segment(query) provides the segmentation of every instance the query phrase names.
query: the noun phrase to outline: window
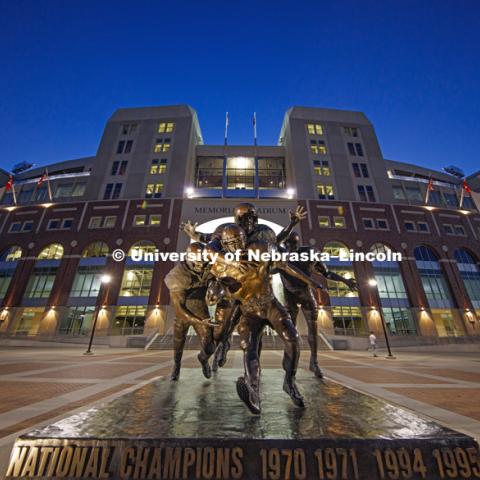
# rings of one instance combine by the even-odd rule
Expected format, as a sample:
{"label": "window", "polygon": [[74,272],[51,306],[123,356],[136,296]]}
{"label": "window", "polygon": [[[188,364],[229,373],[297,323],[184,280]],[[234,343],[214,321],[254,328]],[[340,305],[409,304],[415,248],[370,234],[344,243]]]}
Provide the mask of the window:
{"label": "window", "polygon": [[111,335],[143,335],[146,315],[146,306],[121,306],[117,308],[115,317],[112,326]]}
{"label": "window", "polygon": [[0,271],[0,299],[4,298],[6,295],[12,279],[14,275],[15,271],[14,269],[3,269],[1,270]]}
{"label": "window", "polygon": [[51,219],[48,224],[47,226],[47,230],[68,230],[72,228],[73,223],[73,219]]}
{"label": "window", "polygon": [[313,162],[314,168],[316,175],[323,176],[330,176],[331,172],[330,171],[329,162],[327,161],[314,160]]}
{"label": "window", "polygon": [[327,216],[319,216],[318,218],[319,226],[322,228],[329,228],[330,226],[330,218]]}
{"label": "window", "polygon": [[136,215],[134,218],[134,226],[145,226],[146,224],[146,215]]}
{"label": "window", "polygon": [[154,214],[150,215],[136,215],[134,218],[134,226],[159,226],[161,222],[161,215],[159,214]]}
{"label": "window", "polygon": [[109,251],[107,244],[101,241],[91,242],[83,251],[82,254],[82,258],[86,258],[105,257],[108,255]]}
{"label": "window", "polygon": [[120,296],[148,296],[150,292],[150,288],[153,276],[153,266],[143,266],[139,267],[135,266],[136,267],[127,267],[124,273],[121,287]]}
{"label": "window", "polygon": [[358,129],[355,127],[343,127],[345,135],[352,137],[358,137]]}
{"label": "window", "polygon": [[421,192],[419,188],[415,187],[407,186],[405,190],[406,190],[406,193],[407,199],[413,202],[423,202],[424,200]]}
{"label": "window", "polygon": [[465,231],[463,226],[461,225],[454,225],[454,230],[456,235],[465,236]]}
{"label": "window", "polygon": [[470,197],[464,196],[463,202],[462,204],[462,208],[470,209],[474,210],[476,209],[475,204],[472,198]]}
{"label": "window", "polygon": [[371,218],[363,218],[363,224],[365,229],[373,229],[375,228],[374,224],[374,220]]}
{"label": "window", "polygon": [[120,196],[121,191],[122,187],[122,183],[110,183],[106,185],[103,199],[106,200],[114,199],[118,199]]}
{"label": "window", "polygon": [[478,261],[473,257],[471,253],[464,249],[457,249],[454,253],[460,273],[460,274],[469,297],[473,304],[474,308],[479,309],[480,307],[480,267]]}
{"label": "window", "polygon": [[65,198],[70,197],[72,196],[73,188],[73,183],[70,183],[66,184],[62,184],[58,185],[54,195],[54,198]]}
{"label": "window", "polygon": [[454,233],[453,226],[450,224],[443,224],[443,228],[446,234],[451,235],[455,234]]}
{"label": "window", "polygon": [[310,148],[312,153],[314,154],[318,154],[325,155],[327,152],[326,148],[325,141],[321,140],[311,140],[310,143]]}
{"label": "window", "polygon": [[112,176],[119,175],[124,175],[126,172],[128,161],[114,161],[112,165],[111,174]]}
{"label": "window", "polygon": [[414,222],[409,221],[405,221],[404,224],[406,231],[412,232],[416,231],[416,227]]}
{"label": "window", "polygon": [[61,222],[60,219],[53,219],[51,220],[50,220],[47,226],[47,230],[52,230],[59,229],[60,227]]}
{"label": "window", "polygon": [[362,145],[360,143],[356,143],[348,142],[347,145],[348,151],[351,156],[364,156],[363,149]]}
{"label": "window", "polygon": [[329,185],[317,184],[317,190],[319,199],[327,199],[331,200],[335,198],[334,195],[333,185]]}
{"label": "window", "polygon": [[122,125],[122,135],[131,135],[135,133],[137,128],[137,124],[133,123],[135,124],[126,124]]}
{"label": "window", "polygon": [[442,205],[443,203],[442,195],[441,195],[440,191],[436,190],[432,190],[434,191],[430,191],[428,199],[428,203],[434,205]]}
{"label": "window", "polygon": [[155,215],[150,215],[149,218],[149,225],[152,226],[159,226],[161,223],[161,215],[159,214]]}
{"label": "window", "polygon": [[147,184],[145,195],[145,198],[161,198],[162,193],[163,189],[163,183],[158,183],[154,184]]}
{"label": "window", "polygon": [[166,152],[170,151],[171,143],[170,138],[164,138],[166,139],[159,138],[161,139],[157,139],[155,143],[154,150],[155,153]]}
{"label": "window", "polygon": [[378,229],[383,230],[387,230],[389,229],[389,225],[387,220],[385,219],[377,219],[376,221],[376,225]]}
{"label": "window", "polygon": [[24,186],[21,191],[19,195],[18,194],[18,199],[17,199],[19,203],[26,203],[30,201],[32,197],[33,189],[25,188]]}
{"label": "window", "polygon": [[72,197],[80,197],[84,195],[86,187],[86,183],[76,183],[74,186],[72,193]]}
{"label": "window", "polygon": [[352,163],[353,173],[354,171],[354,176],[358,178],[368,178],[369,176],[368,168],[366,164],[364,163]]}
{"label": "window", "polygon": [[337,228],[344,228],[346,227],[345,218],[342,216],[334,216],[333,219],[334,227]]}
{"label": "window", "polygon": [[364,201],[375,202],[376,200],[375,195],[373,189],[373,187],[369,185],[365,186],[361,185],[358,185],[357,188],[359,195],[359,197],[360,201]]}
{"label": "window", "polygon": [[76,273],[70,295],[72,297],[94,297],[98,296],[101,284],[101,278],[103,274],[104,266],[79,266]]}
{"label": "window", "polygon": [[405,193],[402,186],[398,185],[394,185],[393,188],[393,193],[394,199],[399,200],[404,200],[405,198]]}
{"label": "window", "polygon": [[52,290],[58,268],[59,267],[35,267],[29,279],[25,293],[26,298],[48,298]]}
{"label": "window", "polygon": [[31,232],[33,229],[33,221],[27,220],[29,221],[21,222],[14,222],[10,225],[9,232],[10,233]]}
{"label": "window", "polygon": [[150,170],[150,174],[164,174],[166,173],[167,165],[167,159],[153,159],[151,165]]}
{"label": "window", "polygon": [[170,123],[163,122],[161,124],[160,122],[158,129],[158,133],[169,133],[173,132],[175,125],[174,123],[168,122]]}
{"label": "window", "polygon": [[428,233],[429,231],[429,227],[427,223],[425,222],[417,222],[417,227],[418,231],[424,233]]}
{"label": "window", "polygon": [[323,135],[323,130],[322,125],[318,124],[307,124],[307,130],[310,135]]}
{"label": "window", "polygon": [[90,332],[96,308],[95,306],[74,306],[72,307],[67,307],[68,314],[61,317],[60,321],[59,334],[62,335],[88,335]]}
{"label": "window", "polygon": [[109,216],[103,217],[97,216],[95,217],[91,217],[90,219],[88,228],[90,229],[105,228],[113,228],[115,225],[117,216]]}
{"label": "window", "polygon": [[345,335],[352,336],[365,335],[367,331],[362,316],[361,311],[359,307],[341,306],[334,306],[332,309],[332,319],[334,327],[334,331],[336,335]]}
{"label": "window", "polygon": [[116,153],[119,154],[125,153],[126,154],[130,153],[132,149],[133,145],[133,140],[131,140],[123,141],[123,140],[118,142]]}
{"label": "window", "polygon": [[53,243],[55,244],[51,244],[46,247],[39,253],[37,258],[40,260],[59,260],[63,257],[64,249],[62,245],[57,243]]}
{"label": "window", "polygon": [[446,204],[451,207],[458,207],[459,205],[459,203],[457,195],[454,193],[448,193],[444,192],[443,194]]}
{"label": "window", "polygon": [[33,229],[33,221],[25,221],[22,226],[22,232],[31,232]]}
{"label": "window", "polygon": [[22,255],[22,251],[21,247],[17,246],[12,246],[1,253],[0,258],[0,262],[11,262],[20,260]]}
{"label": "window", "polygon": [[[336,282],[331,280],[327,280],[327,287],[328,293],[330,297],[358,297],[358,292],[356,291],[352,292],[349,287],[342,282]],[[342,276],[348,279],[355,278],[354,272],[352,267],[344,267],[328,266],[329,270]]]}

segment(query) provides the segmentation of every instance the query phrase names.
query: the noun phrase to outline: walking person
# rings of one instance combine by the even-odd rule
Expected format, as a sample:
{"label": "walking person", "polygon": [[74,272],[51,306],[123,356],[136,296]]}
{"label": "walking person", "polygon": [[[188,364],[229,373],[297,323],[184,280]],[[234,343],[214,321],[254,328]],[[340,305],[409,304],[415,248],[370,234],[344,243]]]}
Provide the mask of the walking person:
{"label": "walking person", "polygon": [[369,347],[368,349],[372,351],[373,355],[373,357],[378,357],[377,352],[377,339],[373,332],[374,331],[370,331],[369,340]]}

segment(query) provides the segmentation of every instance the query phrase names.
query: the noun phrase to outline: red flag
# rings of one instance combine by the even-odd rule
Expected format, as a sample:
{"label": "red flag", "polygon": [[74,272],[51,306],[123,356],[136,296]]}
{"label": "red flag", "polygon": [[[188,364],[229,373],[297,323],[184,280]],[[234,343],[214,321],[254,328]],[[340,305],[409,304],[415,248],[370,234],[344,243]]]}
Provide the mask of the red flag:
{"label": "red flag", "polygon": [[471,189],[468,185],[465,179],[463,182],[463,189],[464,189],[466,193],[471,193]]}
{"label": "red flag", "polygon": [[429,191],[433,191],[434,190],[433,183],[433,179],[430,179],[428,185],[428,189]]}
{"label": "red flag", "polygon": [[14,182],[13,177],[14,176],[10,175],[7,184],[5,185],[6,191],[10,191],[12,187]]}
{"label": "red flag", "polygon": [[37,183],[37,187],[40,187],[47,178],[47,173],[45,170]]}

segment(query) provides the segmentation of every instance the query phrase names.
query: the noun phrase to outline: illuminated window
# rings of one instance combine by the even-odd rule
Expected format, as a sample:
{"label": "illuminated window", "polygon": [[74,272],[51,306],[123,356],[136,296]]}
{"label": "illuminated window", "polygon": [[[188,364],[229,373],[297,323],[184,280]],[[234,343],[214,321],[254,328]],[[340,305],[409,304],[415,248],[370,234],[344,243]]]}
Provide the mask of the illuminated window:
{"label": "illuminated window", "polygon": [[327,152],[326,148],[325,141],[321,140],[311,140],[310,143],[310,148],[312,153],[314,154],[318,154],[325,155]]}
{"label": "illuminated window", "polygon": [[167,138],[163,139],[157,139],[155,143],[154,150],[155,153],[166,152],[170,151],[171,143],[171,142],[170,138]]}
{"label": "illuminated window", "polygon": [[91,217],[89,222],[88,229],[105,228],[113,228],[115,225],[117,216],[108,216],[104,217],[96,216],[95,217]]}
{"label": "illuminated window", "polygon": [[319,216],[318,218],[319,226],[322,228],[329,228],[330,226],[330,218],[327,216]]}
{"label": "illuminated window", "polygon": [[58,260],[62,258],[63,257],[64,249],[62,245],[57,243],[53,243],[55,244],[51,244],[46,247],[38,254],[37,258],[39,259],[46,260],[46,259],[51,260]]}
{"label": "illuminated window", "polygon": [[334,190],[332,185],[329,185],[317,184],[317,191],[319,199],[327,199],[331,200],[335,198],[334,195]]}
{"label": "illuminated window", "polygon": [[457,249],[454,253],[458,268],[469,297],[476,309],[480,308],[480,266],[478,261],[473,256],[471,253],[464,249]]}
{"label": "illuminated window", "polygon": [[146,215],[136,215],[134,218],[134,226],[145,226],[146,224]]}
{"label": "illuminated window", "polygon": [[[327,280],[327,287],[328,293],[330,297],[358,297],[358,292],[356,291],[352,292],[349,287],[342,282],[336,282],[332,280]],[[354,271],[352,267],[344,267],[328,266],[329,270],[347,279],[355,279]]]}
{"label": "illuminated window", "polygon": [[103,275],[104,265],[97,266],[79,266],[76,273],[70,295],[72,297],[96,297],[99,292],[101,284],[101,279]]}
{"label": "illuminated window", "polygon": [[4,269],[0,270],[0,299],[4,298],[7,293],[10,284],[15,272],[15,269]]}
{"label": "illuminated window", "polygon": [[58,268],[59,267],[53,266],[51,267],[35,267],[29,279],[25,293],[26,298],[48,298],[52,290]]}
{"label": "illuminated window", "polygon": [[334,330],[335,334],[340,335],[357,336],[366,334],[367,329],[361,315],[361,311],[359,307],[341,306],[334,306],[332,309],[332,319],[334,326]]}
{"label": "illuminated window", "polygon": [[111,331],[111,335],[143,335],[146,315],[146,306],[121,306],[117,308]]}
{"label": "illuminated window", "polygon": [[167,169],[167,159],[153,159],[150,168],[150,174],[165,174]]}
{"label": "illuminated window", "polygon": [[150,288],[153,276],[153,266],[143,266],[139,267],[135,266],[130,266],[125,269],[120,292],[120,296],[148,296],[150,292]]}
{"label": "illuminated window", "polygon": [[313,162],[314,168],[316,175],[321,176],[330,176],[331,174],[330,168],[329,166],[329,162],[327,161],[314,160]]}
{"label": "illuminated window", "polygon": [[157,183],[153,184],[147,184],[145,195],[145,198],[161,198],[162,193],[163,189],[163,183]]}
{"label": "illuminated window", "polygon": [[[109,253],[109,249],[106,243],[101,241],[97,241],[91,243],[85,247],[82,253],[82,258],[102,257],[106,257]],[[95,217],[98,218],[100,217]]]}
{"label": "illuminated window", "polygon": [[322,125],[318,124],[307,124],[307,130],[310,135],[323,135],[323,129]]}
{"label": "illuminated window", "polygon": [[346,227],[345,218],[342,216],[334,216],[333,219],[335,228],[344,228]]}
{"label": "illuminated window", "polygon": [[157,214],[159,215],[150,215],[149,218],[149,225],[152,226],[159,226],[161,223],[161,215]]}
{"label": "illuminated window", "polygon": [[226,171],[227,179],[227,189],[238,190],[249,190],[254,188],[255,180],[255,159],[252,157],[247,157],[239,156],[237,157],[231,157],[227,158]]}
{"label": "illuminated window", "polygon": [[116,216],[106,216],[103,223],[103,228],[112,228],[115,226],[116,222]]}
{"label": "illuminated window", "polygon": [[161,124],[160,122],[158,129],[158,133],[169,133],[173,132],[175,125],[174,123],[170,123],[162,122]]}
{"label": "illuminated window", "polygon": [[21,247],[17,246],[13,246],[11,247],[10,247],[6,250],[0,255],[0,261],[3,262],[11,262],[15,261],[20,260],[22,253],[22,251]]}

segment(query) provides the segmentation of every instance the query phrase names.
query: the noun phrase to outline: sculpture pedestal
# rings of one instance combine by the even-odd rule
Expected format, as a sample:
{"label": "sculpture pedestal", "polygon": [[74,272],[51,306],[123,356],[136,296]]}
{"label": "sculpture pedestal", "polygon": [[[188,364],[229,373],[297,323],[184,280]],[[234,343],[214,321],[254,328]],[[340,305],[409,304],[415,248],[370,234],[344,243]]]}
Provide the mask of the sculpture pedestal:
{"label": "sculpture pedestal", "polygon": [[298,409],[282,390],[283,370],[266,369],[262,370],[262,415],[252,416],[238,398],[235,389],[235,380],[243,373],[239,370],[223,369],[211,380],[204,379],[200,370],[184,368],[179,382],[160,379],[106,404],[86,411],[20,437],[14,446],[6,478],[99,478],[122,479],[273,479],[330,479],[395,479],[480,478],[480,463],[478,459],[478,446],[472,438],[421,418],[410,412],[332,382],[322,382],[303,370],[298,375],[298,384],[305,397],[306,409]]}

